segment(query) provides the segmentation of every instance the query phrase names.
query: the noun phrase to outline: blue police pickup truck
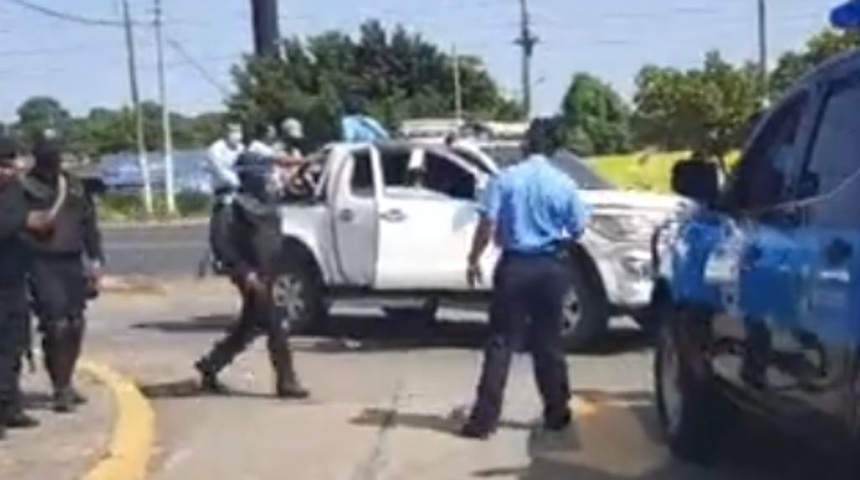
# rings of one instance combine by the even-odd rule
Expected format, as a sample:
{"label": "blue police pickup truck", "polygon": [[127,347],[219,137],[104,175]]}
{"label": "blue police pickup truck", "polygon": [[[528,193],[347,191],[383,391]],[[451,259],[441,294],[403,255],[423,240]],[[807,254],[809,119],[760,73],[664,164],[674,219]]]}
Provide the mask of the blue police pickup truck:
{"label": "blue police pickup truck", "polygon": [[732,421],[747,414],[761,417],[840,460],[854,479],[860,478],[860,284],[860,53],[859,49],[830,60],[803,79],[757,121],[738,165],[724,185],[720,187],[715,166],[691,160],[677,164],[671,177],[674,191],[692,201],[692,206],[655,236],[654,269],[656,281],[651,309],[660,325],[654,375],[659,415],[674,455],[690,461],[712,460],[718,442],[730,439]]}

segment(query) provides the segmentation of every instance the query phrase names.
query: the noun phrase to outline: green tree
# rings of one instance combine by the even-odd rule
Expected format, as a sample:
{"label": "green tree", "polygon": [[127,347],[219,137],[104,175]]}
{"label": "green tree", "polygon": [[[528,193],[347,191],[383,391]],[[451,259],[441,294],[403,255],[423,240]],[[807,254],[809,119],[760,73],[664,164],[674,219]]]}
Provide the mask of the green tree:
{"label": "green tree", "polygon": [[574,76],[562,103],[562,121],[567,132],[566,138],[568,146],[582,155],[595,155],[627,152],[630,148],[630,110],[616,91],[608,84],[589,74],[581,73]]}
{"label": "green tree", "polygon": [[[346,93],[359,94],[368,99],[370,111],[390,127],[394,127],[405,118],[432,116],[451,117],[454,111],[454,64],[452,58],[431,43],[401,27],[386,31],[377,20],[363,24],[356,39],[337,31],[322,33],[303,42],[295,38],[284,42],[284,59],[248,57],[232,71],[237,92],[227,101],[231,116],[250,126],[276,123],[288,116],[300,118],[304,123],[307,136],[318,142],[329,141],[338,135],[337,117],[340,112],[340,101]],[[467,115],[478,118],[512,119],[518,117],[519,109],[515,103],[503,98],[497,86],[476,57],[460,57],[460,76],[463,106]]]}
{"label": "green tree", "polygon": [[36,96],[28,99],[21,104],[17,110],[18,120],[17,129],[27,142],[31,142],[47,129],[53,129],[57,131],[62,131],[68,128],[71,116],[58,100],[52,97],[44,96]]}
{"label": "green tree", "polygon": [[787,91],[795,82],[831,57],[838,54],[860,46],[860,32],[852,31],[847,32],[827,29],[809,39],[804,48],[798,52],[787,52],[779,58],[776,67],[770,76],[770,93],[773,98],[777,98]]}
{"label": "green tree", "polygon": [[637,143],[641,146],[652,146],[665,149],[691,149],[722,158],[736,146],[748,119],[758,109],[760,87],[757,81],[756,68],[751,64],[736,67],[724,61],[718,52],[709,52],[701,68],[684,71],[676,69],[651,66],[644,67],[637,76],[635,100],[634,127]]}

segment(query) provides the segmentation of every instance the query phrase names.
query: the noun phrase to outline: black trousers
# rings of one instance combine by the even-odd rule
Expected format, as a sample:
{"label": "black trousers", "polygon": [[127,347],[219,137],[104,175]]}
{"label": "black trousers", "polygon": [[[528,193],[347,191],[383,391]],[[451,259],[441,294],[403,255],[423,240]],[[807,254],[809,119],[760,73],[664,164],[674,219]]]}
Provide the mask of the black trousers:
{"label": "black trousers", "polygon": [[213,259],[217,262],[222,261],[222,252],[219,251],[218,247],[229,230],[229,225],[230,219],[228,198],[231,192],[225,191],[220,191],[216,193],[210,217],[209,228],[209,244]]}
{"label": "black trousers", "polygon": [[30,288],[34,309],[39,321],[38,328],[42,336],[45,366],[53,386],[56,391],[70,388],[76,365],[81,352],[86,323],[84,314],[89,293],[89,284],[81,255],[76,253],[65,254],[37,255],[33,261],[30,277]]}
{"label": "black trousers", "polygon": [[22,288],[9,291],[0,291],[0,416],[6,414],[11,410],[22,408],[22,401],[20,387],[20,377],[23,355],[29,347],[30,339],[30,324],[26,293],[26,288]]}
{"label": "black trousers", "polygon": [[513,353],[526,341],[532,355],[536,382],[544,403],[546,417],[567,413],[570,391],[566,361],[561,337],[563,302],[563,296],[569,283],[569,263],[556,256],[521,256],[505,254],[498,264],[494,273],[494,288],[490,310],[490,335],[485,348],[483,367],[471,420],[486,426],[494,426],[498,421],[502,412],[503,399]]}
{"label": "black trousers", "polygon": [[198,363],[206,373],[216,374],[231,363],[241,353],[262,333],[266,336],[268,352],[279,386],[289,386],[297,382],[286,331],[283,324],[277,316],[271,297],[271,287],[265,292],[251,292],[240,289],[242,296],[242,307],[238,321],[230,327],[225,338],[217,343],[209,354]]}

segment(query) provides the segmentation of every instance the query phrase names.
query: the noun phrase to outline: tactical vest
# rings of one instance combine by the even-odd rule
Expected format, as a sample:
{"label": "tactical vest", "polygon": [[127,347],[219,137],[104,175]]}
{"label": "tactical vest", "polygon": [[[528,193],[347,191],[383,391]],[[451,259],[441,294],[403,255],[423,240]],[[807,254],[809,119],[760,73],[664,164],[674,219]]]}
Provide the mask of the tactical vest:
{"label": "tactical vest", "polygon": [[56,185],[48,185],[45,181],[30,174],[23,177],[22,182],[30,210],[50,211],[54,218],[51,229],[46,232],[28,235],[29,240],[37,253],[50,253],[65,254],[82,253],[84,249],[85,221],[88,210],[88,199],[83,183],[77,178],[64,172],[58,178]]}

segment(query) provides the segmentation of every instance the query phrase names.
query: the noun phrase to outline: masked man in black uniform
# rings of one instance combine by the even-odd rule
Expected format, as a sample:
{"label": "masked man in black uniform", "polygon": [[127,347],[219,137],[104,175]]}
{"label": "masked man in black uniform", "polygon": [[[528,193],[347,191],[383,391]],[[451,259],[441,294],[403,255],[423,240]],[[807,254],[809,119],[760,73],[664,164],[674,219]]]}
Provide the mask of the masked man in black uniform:
{"label": "masked man in black uniform", "polygon": [[24,413],[20,384],[22,358],[29,345],[30,328],[26,289],[26,273],[30,263],[30,251],[21,237],[27,227],[38,231],[47,225],[45,212],[36,212],[29,214],[22,187],[17,177],[17,148],[12,140],[0,137],[0,439],[4,438],[6,428],[27,428],[36,426],[38,422]]}
{"label": "masked man in black uniform", "polygon": [[23,182],[30,210],[46,210],[50,217],[51,225],[47,232],[29,235],[34,254],[30,277],[31,292],[42,338],[45,365],[54,390],[54,409],[58,412],[69,412],[86,400],[73,386],[74,370],[81,351],[85,327],[85,309],[87,300],[97,294],[103,257],[101,233],[98,227],[94,204],[80,179],[62,169],[60,147],[54,140],[42,140],[33,151],[35,163]]}
{"label": "masked man in black uniform", "polygon": [[238,194],[228,207],[229,221],[223,223],[224,227],[213,237],[222,256],[224,265],[242,296],[242,308],[238,322],[230,328],[227,337],[215,345],[211,352],[196,363],[195,367],[201,375],[203,391],[214,393],[227,393],[226,388],[217,380],[217,375],[262,332],[266,334],[269,356],[276,375],[276,395],[282,398],[305,398],[310,394],[299,384],[294,368],[292,355],[281,319],[277,317],[272,295],[272,288],[280,253],[279,221],[276,208],[278,194],[272,174],[273,161],[263,156],[246,153],[239,157],[235,165],[240,183]]}

